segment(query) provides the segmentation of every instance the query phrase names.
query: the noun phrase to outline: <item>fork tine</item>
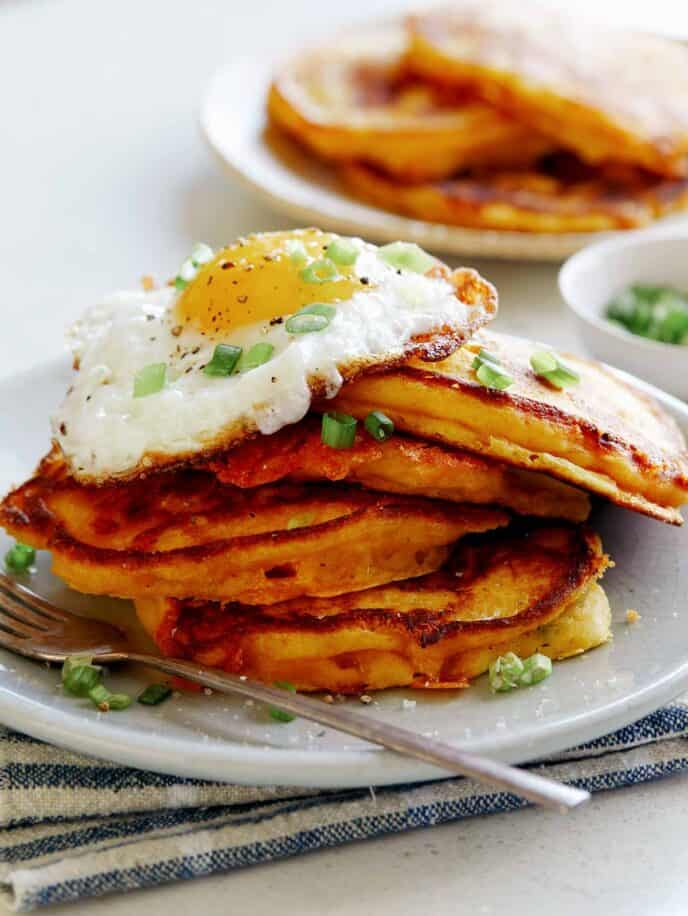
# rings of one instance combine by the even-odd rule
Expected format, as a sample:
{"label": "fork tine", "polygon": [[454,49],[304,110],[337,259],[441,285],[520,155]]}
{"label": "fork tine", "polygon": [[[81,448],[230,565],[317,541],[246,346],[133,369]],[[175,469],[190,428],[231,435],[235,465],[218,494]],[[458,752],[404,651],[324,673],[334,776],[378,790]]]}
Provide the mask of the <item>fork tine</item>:
{"label": "fork tine", "polygon": [[15,636],[0,627],[0,647],[22,654],[26,654],[26,648],[28,644],[27,640]]}
{"label": "fork tine", "polygon": [[35,629],[5,613],[5,608],[0,605],[0,631],[18,637],[29,637],[37,635],[37,631]]}
{"label": "fork tine", "polygon": [[40,614],[51,619],[66,622],[73,618],[73,615],[58,608],[39,596],[29,589],[0,572],[0,592],[18,599],[23,605]]}
{"label": "fork tine", "polygon": [[4,614],[12,619],[28,628],[31,633],[44,632],[55,626],[57,622],[35,612],[30,608],[10,595],[0,588],[0,614]]}

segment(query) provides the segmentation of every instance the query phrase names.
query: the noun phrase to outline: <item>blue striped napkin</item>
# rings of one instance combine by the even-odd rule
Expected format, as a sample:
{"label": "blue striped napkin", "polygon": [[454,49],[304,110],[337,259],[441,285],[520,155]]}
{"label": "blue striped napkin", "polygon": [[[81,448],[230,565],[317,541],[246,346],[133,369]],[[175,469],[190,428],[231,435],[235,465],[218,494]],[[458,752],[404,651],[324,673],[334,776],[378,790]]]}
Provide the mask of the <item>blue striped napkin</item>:
{"label": "blue striped napkin", "polygon": [[[354,841],[522,807],[525,803],[510,794],[486,789],[466,779],[448,779],[430,783],[362,790],[318,791],[290,788],[250,788],[148,773],[67,752],[0,727],[0,884],[12,908],[18,911],[213,874]],[[538,764],[544,773],[595,792],[653,780],[688,769],[688,698],[684,698],[617,732]]]}

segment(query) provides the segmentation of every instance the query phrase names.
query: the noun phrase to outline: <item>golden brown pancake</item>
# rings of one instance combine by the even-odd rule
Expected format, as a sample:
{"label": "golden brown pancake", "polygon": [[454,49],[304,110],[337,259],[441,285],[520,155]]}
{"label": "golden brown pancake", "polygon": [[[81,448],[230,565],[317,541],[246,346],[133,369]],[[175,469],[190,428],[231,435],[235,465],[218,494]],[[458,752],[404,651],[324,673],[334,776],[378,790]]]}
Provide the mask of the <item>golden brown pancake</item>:
{"label": "golden brown pancake", "polygon": [[348,481],[376,491],[426,497],[454,502],[501,506],[521,514],[584,522],[590,511],[589,497],[584,492],[546,475],[535,473],[467,452],[397,434],[384,442],[375,441],[365,430],[358,429],[353,447],[346,449],[333,449],[322,442],[320,417],[310,417],[300,423],[289,426],[271,436],[261,436],[234,449],[210,463],[209,468],[225,483],[244,488],[272,484],[279,480],[302,481]]}
{"label": "golden brown pancake", "polygon": [[336,44],[303,52],[278,72],[269,92],[268,107],[272,121],[327,161],[363,160],[407,181],[444,177],[473,164],[527,165],[551,147],[551,142],[463,91],[434,86],[409,75],[404,67],[405,31],[399,23],[379,23],[365,29],[341,35]]}
{"label": "golden brown pancake", "polygon": [[[620,505],[673,524],[682,524],[679,507],[688,501],[688,458],[685,441],[676,424],[654,401],[601,365],[565,353],[561,358],[580,375],[580,383],[560,391],[536,376],[530,367],[530,355],[544,347],[534,342],[485,330],[448,359],[431,365],[415,360],[402,369],[364,379],[345,386],[336,402],[338,409],[362,418],[372,410],[381,410],[393,420],[398,429],[507,462],[515,466],[541,472],[603,496]],[[514,381],[510,387],[502,391],[479,384],[472,362],[482,346],[495,356]]]}
{"label": "golden brown pancake", "polygon": [[522,170],[487,170],[441,180],[416,183],[401,183],[360,162],[347,164],[340,169],[343,180],[352,192],[377,206],[418,219],[472,228],[550,233],[588,232],[641,227],[664,215],[688,207],[688,179],[669,179],[637,171],[606,168],[602,170],[573,163],[570,157],[557,156]]}
{"label": "golden brown pancake", "polygon": [[688,52],[677,43],[647,34],[624,31],[584,21],[575,11],[567,13],[527,0],[456,0],[448,7],[409,17],[410,63],[419,75],[449,86],[470,84],[485,100],[591,162],[626,161],[666,175],[685,175],[685,158],[688,148]]}
{"label": "golden brown pancake", "polygon": [[186,602],[154,597],[136,600],[137,614],[164,654],[188,659],[269,682],[287,680],[301,690],[364,691],[397,686],[434,687],[462,687],[483,671],[496,656],[510,650],[526,656],[537,650],[559,659],[603,643],[609,636],[610,612],[604,593],[594,584],[608,563],[597,536],[581,527],[559,526],[532,530],[523,535],[498,534],[464,540],[443,570],[418,579],[328,599],[301,599],[259,609],[234,603]]}
{"label": "golden brown pancake", "polygon": [[508,523],[509,516],[500,510],[459,505],[419,498],[384,495],[332,485],[284,484],[245,490],[222,484],[213,473],[192,470],[161,473],[144,480],[99,487],[81,485],[69,477],[57,450],[42,461],[34,478],[8,495],[0,506],[0,524],[17,540],[52,552],[54,573],[78,591],[126,598],[150,595],[235,600],[250,604],[270,603],[308,594],[330,595],[427,573],[442,566],[456,540],[469,533],[483,531]]}

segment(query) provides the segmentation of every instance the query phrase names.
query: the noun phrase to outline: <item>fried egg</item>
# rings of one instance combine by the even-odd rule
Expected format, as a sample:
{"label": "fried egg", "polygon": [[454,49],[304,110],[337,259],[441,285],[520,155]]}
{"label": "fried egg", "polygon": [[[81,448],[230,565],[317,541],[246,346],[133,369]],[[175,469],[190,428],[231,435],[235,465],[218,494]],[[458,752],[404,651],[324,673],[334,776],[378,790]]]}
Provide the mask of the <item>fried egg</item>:
{"label": "fried egg", "polygon": [[184,264],[174,284],[156,290],[116,293],[92,308],[68,332],[77,372],[64,402],[53,418],[53,434],[74,476],[85,481],[125,478],[226,448],[255,433],[270,434],[304,417],[314,397],[335,397],[344,382],[371,368],[394,365],[414,355],[432,360],[446,356],[496,313],[496,292],[472,269],[453,271],[415,246],[398,243],[381,247],[308,229],[252,235],[214,253],[204,245]]}

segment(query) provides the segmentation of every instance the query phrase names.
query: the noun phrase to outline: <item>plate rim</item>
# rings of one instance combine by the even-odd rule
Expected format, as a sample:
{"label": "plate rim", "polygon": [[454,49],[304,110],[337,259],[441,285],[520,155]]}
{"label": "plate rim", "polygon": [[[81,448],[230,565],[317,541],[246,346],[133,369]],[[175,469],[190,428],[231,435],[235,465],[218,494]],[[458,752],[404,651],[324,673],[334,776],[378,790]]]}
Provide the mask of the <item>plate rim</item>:
{"label": "plate rim", "polygon": [[[5,726],[79,753],[169,775],[248,785],[287,785],[321,789],[356,788],[426,781],[456,775],[377,747],[328,750],[265,747],[222,740],[204,741],[202,754],[180,755],[180,739],[156,732],[152,743],[147,735],[129,730],[124,744],[121,729],[110,726],[107,717],[87,718],[79,706],[67,711],[20,693],[17,689],[0,683],[0,720]],[[582,709],[562,720],[532,726],[525,734],[488,737],[471,742],[470,751],[488,753],[492,758],[518,764],[547,757],[626,726],[688,690],[688,656],[683,663],[643,687],[630,692],[589,713]],[[684,429],[688,429],[688,404],[625,372],[613,370],[662,404]],[[59,371],[65,367],[65,357],[44,360],[29,371],[11,373],[0,379],[0,390],[30,374],[35,384],[36,371]],[[224,767],[232,770],[223,777]]]}

